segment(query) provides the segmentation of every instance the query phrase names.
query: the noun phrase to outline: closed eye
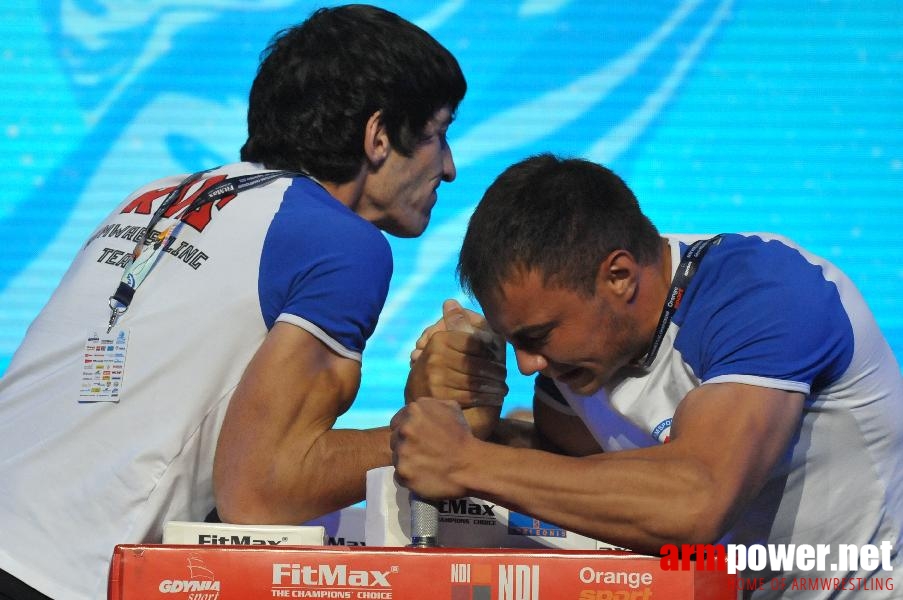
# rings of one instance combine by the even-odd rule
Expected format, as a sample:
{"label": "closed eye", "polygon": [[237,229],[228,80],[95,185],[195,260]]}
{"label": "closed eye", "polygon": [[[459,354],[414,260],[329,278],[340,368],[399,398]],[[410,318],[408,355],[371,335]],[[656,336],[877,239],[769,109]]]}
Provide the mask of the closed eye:
{"label": "closed eye", "polygon": [[511,342],[514,347],[527,352],[537,352],[547,344],[555,324],[549,323],[546,324],[524,328],[514,333],[511,337]]}

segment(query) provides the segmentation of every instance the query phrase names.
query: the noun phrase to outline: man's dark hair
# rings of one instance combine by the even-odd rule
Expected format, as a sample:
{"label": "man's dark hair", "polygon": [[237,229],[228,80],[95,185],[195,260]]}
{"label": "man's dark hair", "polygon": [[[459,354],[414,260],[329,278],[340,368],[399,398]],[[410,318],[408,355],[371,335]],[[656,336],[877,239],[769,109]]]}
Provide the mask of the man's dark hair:
{"label": "man's dark hair", "polygon": [[582,159],[561,159],[550,154],[542,154],[524,160],[506,169],[487,190],[470,219],[461,250],[457,269],[459,280],[464,290],[481,301],[497,293],[501,285],[520,271],[537,270],[549,282],[589,295],[594,294],[599,265],[613,250],[626,249],[642,264],[653,264],[660,256],[661,240],[657,229],[641,211],[635,195],[618,175],[603,166]]}
{"label": "man's dark hair", "polygon": [[269,169],[303,170],[321,180],[341,183],[351,180],[358,172],[364,159],[363,142],[366,122],[375,111],[381,111],[381,118],[394,149],[410,156],[430,118],[445,105],[454,113],[466,91],[466,82],[456,58],[425,31],[391,12],[363,4],[318,9],[304,23],[277,34],[266,50],[250,92],[248,116],[248,138],[241,150],[241,160],[261,163]]}

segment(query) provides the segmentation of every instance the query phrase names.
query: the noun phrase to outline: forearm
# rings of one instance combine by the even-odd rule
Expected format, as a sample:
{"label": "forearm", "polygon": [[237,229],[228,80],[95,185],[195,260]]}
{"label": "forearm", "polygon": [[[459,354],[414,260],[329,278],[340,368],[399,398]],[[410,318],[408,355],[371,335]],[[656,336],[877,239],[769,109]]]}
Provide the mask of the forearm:
{"label": "forearm", "polygon": [[366,470],[391,463],[388,429],[358,430],[333,430],[336,419],[348,409],[356,396],[360,380],[360,363],[335,354],[320,341],[301,328],[281,322],[276,324],[246,370],[232,397],[219,434],[213,472],[214,488],[217,510],[226,522],[296,524],[364,499]]}
{"label": "forearm", "polygon": [[370,469],[391,464],[388,427],[374,429],[355,430],[332,429],[325,431],[308,445],[285,446],[275,451],[265,468],[257,470],[254,475],[242,478],[245,483],[233,482],[229,485],[230,493],[218,494],[217,502],[221,517],[228,522],[266,524],[297,524],[364,500],[366,493],[366,472]]}
{"label": "forearm", "polygon": [[299,503],[306,515],[304,520],[336,510],[364,500],[366,495],[366,474],[370,469],[391,465],[392,459],[389,443],[390,432],[388,427],[363,430],[338,429],[329,430],[320,436],[302,463],[302,480],[297,489]]}
{"label": "forearm", "polygon": [[537,450],[503,447],[474,440],[463,453],[459,468],[452,477],[473,496],[491,500],[518,512],[523,512],[585,535],[643,552],[658,552],[664,543],[714,542],[719,519],[708,520],[706,515],[710,486],[704,470],[690,461],[662,456],[648,457],[649,450],[603,454],[581,458],[566,457]]}
{"label": "forearm", "polygon": [[643,552],[658,552],[664,544],[712,543],[721,537],[760,492],[784,456],[797,428],[804,398],[803,394],[740,384],[712,384],[699,387],[685,397],[674,416],[670,442],[634,450],[570,457],[529,448],[517,448],[481,441],[472,436],[456,404],[427,398],[406,406],[393,417],[391,443],[395,453],[396,479],[426,498],[479,497],[595,538]]}

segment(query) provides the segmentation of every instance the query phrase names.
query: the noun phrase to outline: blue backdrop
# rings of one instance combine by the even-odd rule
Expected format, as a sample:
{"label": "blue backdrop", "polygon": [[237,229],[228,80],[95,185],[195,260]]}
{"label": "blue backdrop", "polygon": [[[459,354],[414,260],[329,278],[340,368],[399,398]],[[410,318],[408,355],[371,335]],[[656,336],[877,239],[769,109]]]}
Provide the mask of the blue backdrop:
{"label": "blue backdrop", "polygon": [[[420,330],[436,317],[443,297],[461,297],[453,276],[457,248],[469,213],[488,183],[508,164],[538,151],[585,156],[613,167],[633,186],[644,208],[663,232],[774,231],[788,236],[836,262],[859,284],[898,356],[903,356],[903,206],[903,4],[898,0],[678,0],[629,3],[618,0],[452,0],[430,3],[411,0],[381,3],[426,28],[457,55],[468,78],[469,91],[450,134],[459,180],[442,188],[428,233],[416,240],[391,239],[397,268],[386,309],[365,354],[362,393],[344,424],[382,424],[400,404],[408,354]],[[6,0],[0,10],[0,237],[0,372],[92,227],[129,191],[153,178],[235,161],[245,134],[246,95],[262,49],[275,31],[304,19],[319,3],[284,0],[65,0]],[[510,406],[527,403],[530,387],[509,359]]]}

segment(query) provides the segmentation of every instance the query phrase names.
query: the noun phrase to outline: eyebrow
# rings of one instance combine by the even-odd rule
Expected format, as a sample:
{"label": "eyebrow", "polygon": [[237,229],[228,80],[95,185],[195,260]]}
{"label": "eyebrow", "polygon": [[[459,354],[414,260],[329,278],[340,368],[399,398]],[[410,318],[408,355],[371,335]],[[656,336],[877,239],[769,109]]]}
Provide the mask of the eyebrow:
{"label": "eyebrow", "polygon": [[511,334],[510,338],[513,345],[520,346],[529,345],[530,343],[547,335],[557,324],[553,321],[524,326],[517,329]]}
{"label": "eyebrow", "polygon": [[427,138],[440,132],[448,130],[454,120],[454,115],[450,115],[447,119],[432,118],[425,123],[421,132],[421,136]]}

